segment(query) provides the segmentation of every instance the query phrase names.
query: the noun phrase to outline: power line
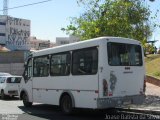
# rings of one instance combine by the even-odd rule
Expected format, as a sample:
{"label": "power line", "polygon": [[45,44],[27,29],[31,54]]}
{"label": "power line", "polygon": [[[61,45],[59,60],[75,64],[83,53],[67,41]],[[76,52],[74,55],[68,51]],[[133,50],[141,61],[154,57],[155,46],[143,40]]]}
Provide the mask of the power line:
{"label": "power line", "polygon": [[[34,3],[27,4],[23,5],[10,8],[6,9],[6,10],[19,8],[23,7],[30,6],[43,3],[48,2],[53,0],[44,0],[46,1],[42,1]],[[4,11],[5,10],[0,10],[0,11]]]}

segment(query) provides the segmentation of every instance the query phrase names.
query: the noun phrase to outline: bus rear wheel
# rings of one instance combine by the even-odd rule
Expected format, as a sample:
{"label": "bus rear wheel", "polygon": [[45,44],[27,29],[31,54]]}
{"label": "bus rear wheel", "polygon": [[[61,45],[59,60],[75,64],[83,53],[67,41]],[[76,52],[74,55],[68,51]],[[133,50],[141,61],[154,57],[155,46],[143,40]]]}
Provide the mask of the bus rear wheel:
{"label": "bus rear wheel", "polygon": [[29,102],[29,99],[26,93],[24,93],[22,97],[23,103],[25,107],[31,107],[32,106],[32,102]]}
{"label": "bus rear wheel", "polygon": [[63,113],[68,115],[72,113],[73,112],[72,101],[71,97],[68,95],[64,95],[61,100],[60,105],[61,109],[63,112]]}

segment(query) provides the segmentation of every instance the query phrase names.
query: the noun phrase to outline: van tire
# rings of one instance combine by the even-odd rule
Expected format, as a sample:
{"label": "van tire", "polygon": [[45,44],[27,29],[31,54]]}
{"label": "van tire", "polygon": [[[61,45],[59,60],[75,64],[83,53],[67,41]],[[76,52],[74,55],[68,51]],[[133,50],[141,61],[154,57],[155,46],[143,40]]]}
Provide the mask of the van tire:
{"label": "van tire", "polygon": [[25,107],[31,107],[32,106],[32,102],[29,102],[29,99],[26,93],[23,93],[22,97],[23,103]]}
{"label": "van tire", "polygon": [[3,90],[1,90],[1,99],[3,99],[3,101],[6,97],[6,95],[5,95]]}
{"label": "van tire", "polygon": [[67,95],[63,95],[61,99],[60,104],[61,109],[64,114],[69,115],[72,113],[73,113],[72,100],[70,96],[66,94]]}

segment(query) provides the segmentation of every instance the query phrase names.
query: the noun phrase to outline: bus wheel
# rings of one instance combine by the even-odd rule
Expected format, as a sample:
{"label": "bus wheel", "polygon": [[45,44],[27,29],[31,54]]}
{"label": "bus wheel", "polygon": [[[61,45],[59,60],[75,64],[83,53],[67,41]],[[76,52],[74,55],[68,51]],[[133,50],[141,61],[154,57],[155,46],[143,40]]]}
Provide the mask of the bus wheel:
{"label": "bus wheel", "polygon": [[61,100],[60,105],[61,109],[64,113],[68,115],[72,113],[73,112],[72,101],[71,97],[68,95],[64,95]]}
{"label": "bus wheel", "polygon": [[24,106],[27,107],[31,107],[32,106],[32,102],[29,102],[29,99],[26,93],[24,93],[22,98]]}
{"label": "bus wheel", "polygon": [[6,94],[5,96],[3,89],[1,92],[1,99],[5,100],[4,99],[6,98]]}

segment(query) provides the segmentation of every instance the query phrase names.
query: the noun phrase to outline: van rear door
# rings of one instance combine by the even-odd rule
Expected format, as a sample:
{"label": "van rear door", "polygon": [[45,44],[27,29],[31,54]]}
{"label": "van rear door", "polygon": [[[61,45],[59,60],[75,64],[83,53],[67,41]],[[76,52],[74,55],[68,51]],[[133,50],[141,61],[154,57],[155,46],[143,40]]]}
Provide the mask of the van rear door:
{"label": "van rear door", "polygon": [[[138,95],[143,92],[144,76],[144,69],[143,62],[142,47],[139,45],[124,43],[108,42],[107,45],[108,61],[107,65],[108,64],[105,68],[106,75],[105,75],[107,87],[108,90],[106,91],[108,92],[106,96],[111,96],[118,97],[125,96]],[[105,82],[103,80],[103,86],[105,86]]]}
{"label": "van rear door", "polygon": [[18,95],[19,85],[20,85],[21,77],[8,77],[6,81],[6,89],[8,90],[8,94],[11,95]]}

